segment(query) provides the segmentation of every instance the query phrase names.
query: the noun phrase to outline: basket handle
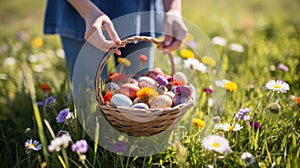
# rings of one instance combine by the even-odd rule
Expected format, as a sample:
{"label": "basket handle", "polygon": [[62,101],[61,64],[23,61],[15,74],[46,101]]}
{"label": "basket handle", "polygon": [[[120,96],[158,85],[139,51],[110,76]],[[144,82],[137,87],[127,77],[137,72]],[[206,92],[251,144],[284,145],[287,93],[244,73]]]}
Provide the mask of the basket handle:
{"label": "basket handle", "polygon": [[[98,101],[101,105],[104,104],[105,104],[101,91],[102,91],[102,80],[101,75],[105,66],[107,63],[109,59],[118,49],[123,47],[128,44],[138,41],[143,41],[150,42],[158,46],[159,47],[163,48],[163,43],[158,41],[157,39],[147,36],[133,36],[122,40],[121,42],[111,47],[106,53],[101,61],[97,71],[96,78],[96,97]],[[171,65],[171,76],[173,76],[175,72],[175,67],[172,53],[170,51],[168,54],[170,63]]]}

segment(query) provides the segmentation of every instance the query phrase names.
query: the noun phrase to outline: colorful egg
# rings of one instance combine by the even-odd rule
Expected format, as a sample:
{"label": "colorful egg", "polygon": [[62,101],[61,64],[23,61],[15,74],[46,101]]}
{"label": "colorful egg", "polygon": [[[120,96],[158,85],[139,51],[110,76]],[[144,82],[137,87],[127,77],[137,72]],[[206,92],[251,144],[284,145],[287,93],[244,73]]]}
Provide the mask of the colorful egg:
{"label": "colorful egg", "polygon": [[139,89],[140,91],[140,89],[137,85],[129,83],[124,83],[126,84],[121,85],[119,92],[120,93],[125,95],[132,99],[135,99],[137,97],[136,93]]}
{"label": "colorful egg", "polygon": [[167,87],[162,85],[161,85],[156,89],[159,94],[161,95],[168,91]]}
{"label": "colorful egg", "polygon": [[156,76],[159,75],[163,75],[163,71],[159,68],[154,68],[150,70],[147,74],[147,76],[155,80]]}
{"label": "colorful egg", "polygon": [[176,72],[173,77],[173,80],[178,82],[184,85],[186,85],[188,82],[186,75],[182,72]]}
{"label": "colorful egg", "polygon": [[168,96],[172,99],[173,99],[175,95],[176,94],[170,91],[166,92],[163,94]]}
{"label": "colorful egg", "polygon": [[126,82],[129,83],[133,84],[138,85],[138,83],[136,79],[130,77],[126,79]]}
{"label": "colorful egg", "polygon": [[133,108],[144,109],[149,109],[149,106],[147,104],[143,103],[139,103],[132,105]]}
{"label": "colorful egg", "polygon": [[158,96],[151,101],[150,108],[167,108],[172,106],[172,100],[169,96],[165,95],[160,95]]}
{"label": "colorful egg", "polygon": [[141,88],[146,87],[155,88],[155,80],[153,80],[153,79],[149,77],[143,77],[145,76],[141,77],[140,77],[138,81],[138,86]]}
{"label": "colorful egg", "polygon": [[179,105],[183,103],[186,103],[189,99],[190,98],[184,97],[183,97],[179,95],[176,94],[173,98],[173,105],[175,106]]}
{"label": "colorful egg", "polygon": [[192,91],[190,87],[186,85],[184,86],[180,86],[176,87],[175,92],[175,94],[181,95],[181,97],[190,97],[192,93]]}
{"label": "colorful egg", "polygon": [[112,96],[111,101],[111,105],[115,107],[120,106],[124,106],[128,107],[132,106],[132,102],[130,98],[122,94],[114,94],[116,95]]}
{"label": "colorful egg", "polygon": [[117,93],[120,89],[120,87],[115,83],[113,82],[109,82],[105,84],[105,89],[104,87],[106,93],[107,92],[111,92],[109,93],[113,94]]}

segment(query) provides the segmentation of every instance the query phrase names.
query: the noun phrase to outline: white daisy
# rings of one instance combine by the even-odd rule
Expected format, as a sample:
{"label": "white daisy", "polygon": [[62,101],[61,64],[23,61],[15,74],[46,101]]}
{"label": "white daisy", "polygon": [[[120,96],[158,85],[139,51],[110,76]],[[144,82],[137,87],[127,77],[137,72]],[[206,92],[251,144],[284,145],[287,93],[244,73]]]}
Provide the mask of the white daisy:
{"label": "white daisy", "polygon": [[244,47],[242,45],[235,43],[233,43],[229,45],[230,50],[238,52],[242,53],[240,52],[244,52]]}
{"label": "white daisy", "polygon": [[195,70],[199,71],[203,73],[206,73],[207,72],[207,68],[203,63],[199,62],[200,61],[194,58],[189,58],[184,60],[184,65],[189,68],[191,68]]}
{"label": "white daisy", "polygon": [[216,36],[212,38],[212,42],[214,45],[225,46],[227,42],[225,38],[218,36]]}
{"label": "white daisy", "polygon": [[253,155],[252,154],[248,152],[244,152],[241,156],[241,158],[247,166],[249,166],[253,164],[254,162],[255,164],[255,159]]}
{"label": "white daisy", "polygon": [[272,80],[268,82],[265,86],[266,88],[271,90],[274,91],[280,92],[282,93],[286,93],[289,89],[290,91],[289,85],[285,82],[281,80]]}
{"label": "white daisy", "polygon": [[29,141],[28,139],[25,143],[25,148],[29,150],[33,150],[37,151],[41,150],[42,146],[43,145],[38,142],[40,141],[34,140],[34,142],[31,138]]}
{"label": "white daisy", "polygon": [[221,136],[217,135],[211,135],[207,137],[202,140],[202,147],[208,150],[213,150],[220,153],[228,152],[232,152],[231,147],[230,149],[229,143],[227,139]]}
{"label": "white daisy", "polygon": [[70,135],[66,134],[61,135],[63,136],[57,137],[51,141],[49,147],[48,145],[48,149],[50,152],[57,151],[57,152],[61,150],[61,148],[67,148],[71,139]]}
{"label": "white daisy", "polygon": [[221,80],[219,80],[215,81],[216,86],[222,88],[224,88],[225,84],[231,81],[224,79]]}
{"label": "white daisy", "polygon": [[225,131],[238,131],[242,129],[244,127],[242,126],[241,126],[237,123],[233,125],[231,125],[228,123],[224,124],[216,124],[214,127],[214,129],[221,129]]}
{"label": "white daisy", "polygon": [[8,66],[6,67],[10,66],[14,66],[16,63],[16,61],[14,57],[7,57],[3,62],[3,66]]}

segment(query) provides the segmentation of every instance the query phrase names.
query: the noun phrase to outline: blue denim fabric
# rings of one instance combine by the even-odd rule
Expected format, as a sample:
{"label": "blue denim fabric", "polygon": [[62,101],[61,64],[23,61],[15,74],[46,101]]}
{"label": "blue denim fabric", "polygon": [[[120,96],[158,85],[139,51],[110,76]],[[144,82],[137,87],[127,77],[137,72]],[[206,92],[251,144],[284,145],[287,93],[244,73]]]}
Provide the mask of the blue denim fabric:
{"label": "blue denim fabric", "polygon": [[[47,3],[44,22],[44,34],[58,34],[62,36],[80,39],[84,39],[85,25],[84,21],[77,11],[65,0],[48,0]],[[98,6],[103,12],[109,16],[111,20],[127,14],[144,11],[150,11],[150,10],[162,12],[162,5],[161,0],[92,0],[96,6]]]}

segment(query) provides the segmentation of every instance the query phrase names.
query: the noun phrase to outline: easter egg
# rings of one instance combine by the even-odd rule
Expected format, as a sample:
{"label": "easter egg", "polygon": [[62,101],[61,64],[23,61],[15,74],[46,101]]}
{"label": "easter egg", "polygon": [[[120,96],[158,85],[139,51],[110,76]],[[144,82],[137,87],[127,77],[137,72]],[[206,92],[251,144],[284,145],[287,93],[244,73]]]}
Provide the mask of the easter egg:
{"label": "easter egg", "polygon": [[173,98],[173,102],[174,106],[176,106],[186,102],[190,99],[189,98],[180,96],[181,95],[176,94]]}
{"label": "easter egg", "polygon": [[182,72],[176,72],[173,77],[173,80],[178,82],[179,83],[184,84],[182,85],[186,85],[188,82],[186,75]]}
{"label": "easter egg", "polygon": [[156,76],[159,75],[163,75],[163,71],[159,68],[154,68],[150,70],[147,74],[147,76],[155,80]]}
{"label": "easter egg", "polygon": [[143,103],[139,103],[132,105],[133,108],[144,109],[149,109],[149,106],[147,104]]}
{"label": "easter egg", "polygon": [[144,77],[140,77],[138,81],[138,86],[141,88],[146,87],[155,88],[155,80],[153,80],[153,79],[149,77],[143,76]]}
{"label": "easter egg", "polygon": [[161,95],[168,91],[167,87],[162,85],[161,85],[156,89],[159,94]]}
{"label": "easter egg", "polygon": [[138,85],[138,83],[136,79],[130,77],[126,79],[126,82],[129,83],[133,84]]}
{"label": "easter egg", "polygon": [[181,97],[190,97],[192,93],[192,91],[190,87],[186,85],[182,86],[180,86],[176,87],[175,92],[175,94],[181,95]]}
{"label": "easter egg", "polygon": [[163,94],[166,95],[170,97],[172,100],[173,98],[175,95],[176,94],[170,91],[166,92]]}
{"label": "easter egg", "polygon": [[126,84],[121,85],[119,92],[120,93],[125,95],[132,99],[135,99],[137,97],[136,94],[137,91],[141,89],[137,86],[137,85],[129,83],[124,83]]}
{"label": "easter egg", "polygon": [[115,107],[120,106],[124,106],[128,107],[132,106],[132,102],[130,98],[122,94],[116,94],[112,96],[111,101],[111,105]]}
{"label": "easter egg", "polygon": [[151,101],[150,108],[167,108],[172,106],[172,100],[169,96],[165,95],[160,95],[158,96]]}
{"label": "easter egg", "polygon": [[106,83],[104,88],[105,90],[105,92],[111,92],[109,93],[113,94],[117,93],[120,89],[120,88],[116,83],[112,82],[107,82],[109,83]]}

